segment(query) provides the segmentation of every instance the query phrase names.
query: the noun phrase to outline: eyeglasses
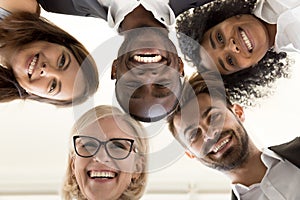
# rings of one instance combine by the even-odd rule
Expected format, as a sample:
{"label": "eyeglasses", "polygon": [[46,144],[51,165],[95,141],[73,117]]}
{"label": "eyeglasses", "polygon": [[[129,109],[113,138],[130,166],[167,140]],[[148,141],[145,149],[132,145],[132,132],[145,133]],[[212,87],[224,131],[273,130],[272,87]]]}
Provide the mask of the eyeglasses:
{"label": "eyeglasses", "polygon": [[127,158],[130,154],[133,149],[133,145],[134,141],[133,139],[121,138],[113,138],[106,141],[101,141],[96,138],[89,136],[85,136],[75,135],[77,136],[73,136],[73,142],[76,154],[79,156],[86,158],[92,157],[96,155],[102,145],[104,145],[105,150],[108,156],[112,158],[117,160],[121,160]]}

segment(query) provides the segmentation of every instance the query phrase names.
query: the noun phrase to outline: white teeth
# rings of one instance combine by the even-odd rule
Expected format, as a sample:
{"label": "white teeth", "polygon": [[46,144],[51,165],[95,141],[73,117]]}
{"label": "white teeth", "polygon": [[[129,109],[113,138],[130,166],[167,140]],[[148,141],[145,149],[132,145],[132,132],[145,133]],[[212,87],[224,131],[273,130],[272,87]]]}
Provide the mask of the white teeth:
{"label": "white teeth", "polygon": [[93,178],[112,178],[116,177],[116,173],[112,172],[102,171],[103,172],[93,171],[90,173],[90,177]]}
{"label": "white teeth", "polygon": [[33,60],[31,62],[28,70],[28,74],[31,75],[32,75],[35,65],[38,59],[38,58],[37,54],[36,56],[34,56]]}
{"label": "white teeth", "polygon": [[248,37],[244,31],[239,32],[241,33],[242,38],[246,45],[248,49],[248,51],[251,51],[253,48],[253,46],[251,42]]}
{"label": "white teeth", "polygon": [[133,59],[138,62],[145,63],[156,63],[161,61],[162,60],[162,56],[160,55],[155,55],[151,57],[152,56],[144,56],[138,55],[134,55]]}
{"label": "white teeth", "polygon": [[220,145],[216,146],[213,150],[214,153],[216,153],[230,141],[229,137],[228,139],[224,140]]}

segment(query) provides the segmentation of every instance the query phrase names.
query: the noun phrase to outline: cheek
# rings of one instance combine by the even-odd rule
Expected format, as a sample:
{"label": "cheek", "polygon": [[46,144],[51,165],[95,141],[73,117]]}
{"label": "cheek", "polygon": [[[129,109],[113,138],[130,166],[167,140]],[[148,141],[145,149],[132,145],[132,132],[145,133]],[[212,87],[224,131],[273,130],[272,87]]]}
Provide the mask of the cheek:
{"label": "cheek", "polygon": [[257,62],[255,64],[259,62],[265,55],[267,52],[269,48],[268,45],[263,45],[260,49],[259,47],[259,51],[257,51],[256,56]]}
{"label": "cheek", "polygon": [[85,180],[87,175],[86,176],[85,167],[87,166],[88,162],[80,158],[75,158],[74,162],[73,171],[74,174],[76,178],[77,182],[80,185],[78,186],[82,186],[83,181]]}
{"label": "cheek", "polygon": [[26,81],[25,77],[16,77],[16,80],[19,85],[28,92],[31,92],[31,87],[30,89],[28,81]]}
{"label": "cheek", "polygon": [[128,158],[124,160],[116,161],[116,166],[117,170],[118,170],[125,173],[134,173],[136,171],[135,166],[135,161],[133,157],[134,156],[129,156]]}

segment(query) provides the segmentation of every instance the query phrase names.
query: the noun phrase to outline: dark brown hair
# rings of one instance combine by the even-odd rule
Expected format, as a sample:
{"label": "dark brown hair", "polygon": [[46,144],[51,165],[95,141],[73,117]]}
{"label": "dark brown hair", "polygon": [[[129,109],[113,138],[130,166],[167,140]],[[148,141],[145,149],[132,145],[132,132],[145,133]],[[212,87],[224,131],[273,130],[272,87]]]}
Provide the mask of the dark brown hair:
{"label": "dark brown hair", "polygon": [[[95,93],[98,88],[99,81],[97,68],[95,62],[86,49],[80,42],[68,33],[47,20],[35,14],[21,12],[19,13],[14,13],[7,17],[2,21],[0,23],[0,52],[1,64],[6,65],[7,68],[0,67],[0,102],[8,102],[17,99],[30,99],[42,102],[50,103],[56,105],[63,105],[63,106],[81,103],[91,95]],[[29,94],[20,86],[16,80],[13,72],[10,68],[5,59],[9,57],[12,51],[25,45],[37,41],[44,41],[61,45],[69,49],[73,54],[80,66],[84,76],[86,84],[85,92],[81,95],[71,100],[57,100],[40,97],[35,95]]]}
{"label": "dark brown hair", "polygon": [[203,73],[197,72],[193,73],[189,79],[185,79],[183,86],[182,94],[180,99],[179,104],[172,114],[167,118],[169,129],[175,138],[177,135],[174,123],[174,117],[181,114],[181,109],[193,99],[197,97],[200,94],[207,94],[213,99],[218,99],[223,100],[226,104],[228,108],[232,108],[233,104],[230,99],[229,95],[226,91],[224,85],[223,80],[219,73],[212,71],[208,71]]}

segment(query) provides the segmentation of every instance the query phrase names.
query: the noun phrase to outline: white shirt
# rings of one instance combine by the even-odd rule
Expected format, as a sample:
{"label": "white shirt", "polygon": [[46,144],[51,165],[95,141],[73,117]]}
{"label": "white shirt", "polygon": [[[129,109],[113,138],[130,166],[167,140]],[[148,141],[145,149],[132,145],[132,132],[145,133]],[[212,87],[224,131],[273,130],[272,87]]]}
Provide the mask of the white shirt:
{"label": "white shirt", "polygon": [[274,45],[277,52],[281,51],[294,52],[300,52],[300,0],[259,0],[254,11],[254,15],[259,18],[268,23],[273,24],[277,24],[277,31],[275,39],[275,43]]}
{"label": "white shirt", "polygon": [[261,159],[267,168],[267,170],[265,175],[260,183],[254,184],[248,187],[241,184],[233,184],[232,188],[236,196],[240,200],[300,200],[300,188],[299,190],[300,182],[300,169],[288,161],[282,158],[274,152],[268,149],[264,149],[262,154]]}
{"label": "white shirt", "polygon": [[11,13],[6,10],[0,7],[0,20],[4,19],[4,18],[10,14]]}
{"label": "white shirt", "polygon": [[112,1],[106,0],[98,0],[98,2],[102,5],[108,6],[108,15],[107,20],[110,27],[117,31],[121,23],[124,19],[124,17],[134,10],[134,9],[140,5],[141,5],[147,10],[152,12],[155,18],[156,19],[170,30],[174,29],[175,25],[175,15],[172,10],[168,4],[169,0],[110,0]]}

